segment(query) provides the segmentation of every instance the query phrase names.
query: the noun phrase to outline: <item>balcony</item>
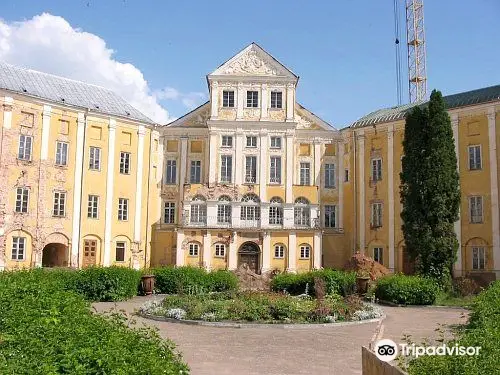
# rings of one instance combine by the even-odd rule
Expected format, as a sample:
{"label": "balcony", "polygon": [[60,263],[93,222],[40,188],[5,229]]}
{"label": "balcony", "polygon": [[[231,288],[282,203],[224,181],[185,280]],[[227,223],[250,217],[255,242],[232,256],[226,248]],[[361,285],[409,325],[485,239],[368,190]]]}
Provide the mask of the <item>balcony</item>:
{"label": "balcony", "polygon": [[319,218],[307,218],[307,220],[295,220],[292,217],[291,220],[285,220],[282,218],[272,218],[266,217],[243,219],[240,217],[231,217],[231,218],[214,216],[198,217],[191,221],[190,212],[185,212],[182,217],[181,223],[181,227],[188,228],[212,228],[221,229],[228,228],[235,230],[239,229],[250,230],[273,229],[295,230],[302,229],[320,229],[320,222]]}

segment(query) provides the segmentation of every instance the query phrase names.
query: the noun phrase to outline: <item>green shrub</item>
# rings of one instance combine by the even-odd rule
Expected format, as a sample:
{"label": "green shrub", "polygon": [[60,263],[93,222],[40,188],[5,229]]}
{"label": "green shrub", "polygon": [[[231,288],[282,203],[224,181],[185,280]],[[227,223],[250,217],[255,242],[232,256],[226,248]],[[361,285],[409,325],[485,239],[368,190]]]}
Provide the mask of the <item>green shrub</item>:
{"label": "green shrub", "polygon": [[430,305],[434,303],[440,289],[434,281],[430,279],[417,276],[395,275],[391,275],[378,280],[377,286],[375,292],[376,297],[382,300],[399,304],[416,305]]}

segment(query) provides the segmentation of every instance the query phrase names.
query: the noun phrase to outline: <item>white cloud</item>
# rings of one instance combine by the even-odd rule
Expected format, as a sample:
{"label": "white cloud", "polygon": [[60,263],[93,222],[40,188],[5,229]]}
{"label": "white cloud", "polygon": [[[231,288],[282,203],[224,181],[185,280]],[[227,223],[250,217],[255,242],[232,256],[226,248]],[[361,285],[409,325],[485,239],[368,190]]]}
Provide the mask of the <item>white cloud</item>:
{"label": "white cloud", "polygon": [[24,21],[8,23],[0,19],[0,59],[9,63],[26,67],[98,85],[114,90],[131,104],[154,120],[160,123],[166,123],[172,120],[168,112],[158,101],[167,99],[180,100],[185,106],[190,108],[200,102],[206,96],[201,93],[194,93],[182,94],[178,90],[168,87],[158,91],[153,91],[140,70],[130,63],[122,63],[113,58],[114,51],[106,46],[106,42],[98,36],[72,27],[64,18],[45,13]]}

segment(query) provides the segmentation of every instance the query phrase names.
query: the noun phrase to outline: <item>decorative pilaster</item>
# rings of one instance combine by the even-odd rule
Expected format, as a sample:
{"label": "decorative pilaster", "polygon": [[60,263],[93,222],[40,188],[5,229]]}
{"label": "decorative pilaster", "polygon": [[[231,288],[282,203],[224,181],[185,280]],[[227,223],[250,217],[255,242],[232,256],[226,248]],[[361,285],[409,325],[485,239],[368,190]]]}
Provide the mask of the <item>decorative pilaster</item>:
{"label": "decorative pilaster", "polygon": [[260,157],[259,168],[260,172],[259,175],[259,194],[261,202],[267,202],[266,194],[267,196],[267,168],[268,162],[267,158],[268,152],[268,137],[267,132],[263,131],[260,135]]}
{"label": "decorative pilaster", "polygon": [[337,175],[338,181],[338,200],[339,198],[338,204],[337,223],[337,227],[342,230],[343,226],[343,209],[344,205],[343,198],[344,194],[343,190],[344,182],[344,145],[343,140],[340,140],[338,144],[338,152],[337,159],[338,171]]}
{"label": "decorative pilaster", "polygon": [[228,263],[228,269],[231,270],[235,270],[237,267],[237,252],[238,234],[235,230],[232,235],[232,238],[229,246]]}
{"label": "decorative pilaster", "polygon": [[41,148],[41,160],[47,160],[48,156],[49,145],[50,131],[51,107],[51,106],[47,105],[43,105],[42,121],[42,125]]}
{"label": "decorative pilaster", "polygon": [[237,186],[241,185],[243,180],[243,156],[242,158],[243,152],[243,133],[239,128],[236,133],[235,146],[235,153],[233,157],[235,167],[233,171],[233,180]]}
{"label": "decorative pilaster", "polygon": [[218,138],[216,133],[210,133],[209,138],[209,158],[208,162],[209,170],[209,186],[212,186],[216,184],[217,178],[217,158],[216,160]]}
{"label": "decorative pilaster", "polygon": [[320,269],[322,266],[322,233],[318,231],[314,233],[313,246],[313,268],[316,269]]}
{"label": "decorative pilaster", "polygon": [[210,270],[211,268],[211,244],[212,240],[211,239],[211,235],[210,231],[207,231],[205,235],[203,237],[203,263],[206,270]]}
{"label": "decorative pilaster", "polygon": [[318,195],[321,190],[321,143],[320,143],[316,141],[314,143],[314,184],[319,187],[318,191]]}
{"label": "decorative pilaster", "polygon": [[135,207],[134,228],[134,240],[140,248],[141,236],[141,229],[142,207],[142,195],[144,164],[144,137],[146,132],[144,125],[139,125],[138,130],[137,162],[136,185]]}
{"label": "decorative pilaster", "polygon": [[[454,229],[459,245],[457,253],[457,258],[454,265],[454,276],[458,277],[462,276],[463,271],[462,250],[461,227],[461,217],[460,206],[459,208],[458,220],[454,224]],[[451,121],[454,140],[455,150],[457,161],[457,168],[460,176],[460,169],[459,136],[459,121],[458,114],[452,114],[451,117]]]}
{"label": "decorative pilaster", "polygon": [[180,229],[177,230],[176,247],[176,266],[180,267],[185,265],[185,261],[183,245],[184,239],[185,238],[184,231]]}
{"label": "decorative pilaster", "polygon": [[357,139],[358,145],[358,173],[359,195],[359,248],[360,252],[364,254],[365,250],[365,229],[366,225],[365,218],[365,161],[364,163],[365,154],[364,150],[365,144],[365,140],[364,133],[362,130],[358,135]]}
{"label": "decorative pilaster", "polygon": [[244,88],[242,83],[238,83],[237,94],[237,114],[236,119],[239,120],[243,119],[244,102],[245,98],[244,93]]}
{"label": "decorative pilaster", "polygon": [[293,121],[294,119],[294,107],[295,103],[294,92],[295,87],[293,83],[288,83],[286,89],[286,121]]}
{"label": "decorative pilaster", "polygon": [[394,220],[395,222],[394,213],[394,162],[394,126],[390,124],[387,129],[387,136],[388,158],[387,156],[388,163],[387,167],[388,175],[388,210],[389,220],[388,224],[389,238],[388,242],[389,252],[389,270],[393,272],[395,271],[395,227]]}
{"label": "decorative pilaster", "polygon": [[179,164],[180,171],[179,178],[179,200],[182,201],[184,200],[184,185],[186,182],[186,177],[187,157],[188,137],[186,136],[182,136],[181,139],[181,144]]}
{"label": "decorative pilaster", "polygon": [[218,83],[217,81],[213,81],[211,85],[211,119],[215,121],[218,117],[219,104],[218,101],[219,96]]}
{"label": "decorative pilaster", "polygon": [[109,119],[108,151],[107,178],[106,185],[106,202],[104,244],[104,251],[103,264],[105,267],[110,266],[111,260],[111,236],[112,238],[111,230],[113,218],[113,212],[117,211],[113,209],[114,175],[115,153],[116,125],[116,121],[113,119]]}
{"label": "decorative pilaster", "polygon": [[490,181],[491,199],[492,221],[493,254],[494,266],[494,271],[495,269],[497,279],[500,277],[500,238],[499,215],[499,201],[498,182],[497,159],[496,128],[496,116],[495,107],[490,107],[487,115],[488,119],[489,154],[490,164]]}
{"label": "decorative pilaster", "polygon": [[295,231],[291,231],[289,232],[288,245],[288,264],[287,271],[292,273],[296,272],[296,266],[297,250],[296,237],[296,233]]}
{"label": "decorative pilaster", "polygon": [[3,116],[3,127],[7,129],[10,129],[12,125],[12,109],[13,103],[14,101],[12,97],[7,97],[7,95],[4,99],[4,103],[3,105],[4,109]]}
{"label": "decorative pilaster", "polygon": [[217,202],[215,201],[207,201],[207,227],[213,227],[217,226]]}
{"label": "decorative pilaster", "polygon": [[270,237],[271,237],[269,232],[265,231],[266,232],[263,232],[262,263],[262,269],[261,271],[262,273],[270,271],[271,267],[271,252]]}
{"label": "decorative pilaster", "polygon": [[264,120],[268,118],[269,106],[269,93],[267,84],[262,84],[261,95],[261,120],[262,118]]}
{"label": "decorative pilaster", "polygon": [[293,192],[292,188],[293,184],[294,162],[294,155],[293,134],[286,134],[286,170],[285,174],[286,182],[286,203],[293,203]]}

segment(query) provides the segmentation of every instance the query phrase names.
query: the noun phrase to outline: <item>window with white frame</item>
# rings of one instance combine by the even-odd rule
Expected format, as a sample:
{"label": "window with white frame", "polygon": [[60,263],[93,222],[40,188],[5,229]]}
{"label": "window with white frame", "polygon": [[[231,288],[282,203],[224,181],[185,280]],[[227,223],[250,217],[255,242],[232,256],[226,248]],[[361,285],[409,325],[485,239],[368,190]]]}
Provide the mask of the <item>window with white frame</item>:
{"label": "window with white frame", "polygon": [[382,159],[378,158],[374,159],[372,159],[372,181],[378,181],[382,180]]}
{"label": "window with white frame", "polygon": [[16,197],[15,212],[20,213],[27,213],[28,211],[29,193],[29,189],[25,187],[20,187],[16,189]]}
{"label": "window with white frame", "polygon": [[481,196],[471,196],[470,198],[469,196],[470,218],[470,222],[473,223],[482,223],[483,221],[483,197]]}
{"label": "window with white frame", "polygon": [[309,259],[310,257],[310,253],[311,247],[307,244],[302,244],[304,245],[300,245],[300,258],[303,259]]}
{"label": "window with white frame", "polygon": [[381,227],[382,225],[382,203],[372,203],[371,206],[371,226],[375,228],[377,227]]}
{"label": "window with white frame", "polygon": [[302,197],[300,197],[295,200],[294,217],[294,219],[295,225],[300,226],[310,226],[310,211],[309,202],[306,198]]}
{"label": "window with white frame", "polygon": [[55,194],[54,195],[53,216],[58,217],[64,217],[65,215],[66,199],[66,192],[57,191],[53,193]]}
{"label": "window with white frame", "polygon": [[231,148],[233,144],[233,136],[223,135],[221,139],[221,146],[225,148]]}
{"label": "window with white frame", "polygon": [[192,160],[191,162],[190,175],[190,181],[191,183],[195,183],[197,184],[201,182],[201,161],[197,160]]}
{"label": "window with white frame", "polygon": [[87,217],[93,219],[98,219],[99,196],[95,195],[88,195],[88,213]]}
{"label": "window with white frame", "polygon": [[270,148],[273,149],[281,149],[282,145],[282,138],[277,136],[272,136],[270,139]]}
{"label": "window with white frame", "polygon": [[31,160],[32,152],[33,136],[24,135],[20,135],[19,139],[18,158],[18,159],[23,160],[29,161]]}
{"label": "window with white frame", "polygon": [[249,148],[253,148],[257,147],[257,137],[255,136],[247,136],[246,139],[246,147]]}
{"label": "window with white frame", "polygon": [[198,256],[199,254],[199,244],[195,243],[190,243],[188,248],[189,250],[189,256]]}
{"label": "window with white frame", "polygon": [[207,210],[206,201],[204,197],[197,195],[199,196],[196,196],[192,199],[190,213],[191,213],[190,222],[193,224],[205,224],[206,222]]}
{"label": "window with white frame", "polygon": [[120,174],[130,174],[130,153],[126,152],[120,152],[120,163],[119,170]]}
{"label": "window with white frame", "polygon": [[336,206],[334,205],[325,205],[324,209],[324,213],[325,227],[330,228],[335,228],[336,226]]}
{"label": "window with white frame", "polygon": [[175,222],[175,202],[164,202],[164,215],[163,219],[165,224],[174,224]]}
{"label": "window with white frame", "polygon": [[170,159],[166,161],[166,170],[165,183],[168,184],[176,184],[176,160]]}
{"label": "window with white frame", "polygon": [[92,170],[100,170],[100,166],[101,150],[100,148],[91,146],[89,149],[89,169]]}
{"label": "window with white frame", "polygon": [[269,224],[272,225],[282,225],[283,223],[283,200],[279,197],[274,197],[270,199],[269,214]]}
{"label": "window with white frame", "polygon": [[26,237],[13,237],[12,241],[11,259],[14,260],[18,261],[23,260],[25,259],[26,241]]}
{"label": "window with white frame", "polygon": [[285,246],[282,244],[276,244],[274,248],[274,258],[276,258],[280,259],[284,258],[285,250]]}
{"label": "window with white frame", "polygon": [[122,241],[118,241],[116,242],[115,253],[115,261],[118,262],[124,262],[125,260],[126,247],[126,243]]}
{"label": "window with white frame", "polygon": [[283,95],[281,91],[271,91],[271,108],[275,109],[279,109],[283,108],[283,104],[282,97]]}
{"label": "window with white frame", "polygon": [[259,105],[258,91],[247,91],[247,96],[246,107],[251,108],[257,108]]}
{"label": "window with white frame", "polygon": [[485,252],[485,248],[481,246],[482,247],[473,247],[472,250],[472,266],[473,270],[484,270],[485,268],[486,261]]}
{"label": "window with white frame", "polygon": [[469,169],[472,170],[478,170],[482,169],[481,145],[473,145],[468,147],[469,155]]}
{"label": "window with white frame", "polygon": [[310,163],[308,162],[301,162],[300,165],[300,179],[299,184],[304,186],[305,185],[310,185]]}
{"label": "window with white frame", "polygon": [[123,221],[127,221],[128,219],[128,215],[129,199],[125,198],[119,198],[118,207],[118,220]]}
{"label": "window with white frame", "polygon": [[277,156],[271,156],[270,161],[270,183],[273,184],[281,184],[281,157]]}
{"label": "window with white frame", "polygon": [[230,223],[231,221],[231,199],[227,196],[221,196],[218,201],[217,210],[217,222],[221,224],[226,223]]}
{"label": "window with white frame", "polygon": [[246,156],[245,161],[245,182],[248,183],[256,183],[257,171],[257,157],[255,156]]}
{"label": "window with white frame", "polygon": [[260,199],[254,194],[246,194],[241,201],[241,208],[240,219],[246,221],[253,221],[260,220]]}
{"label": "window with white frame", "polygon": [[218,257],[225,257],[225,245],[223,244],[216,244],[215,247],[215,256]]}
{"label": "window with white frame", "polygon": [[325,188],[334,188],[335,186],[335,164],[331,163],[327,163],[326,162],[324,172],[325,170],[325,183],[324,181]]}
{"label": "window with white frame", "polygon": [[383,248],[381,247],[376,247],[374,248],[373,249],[373,257],[374,261],[378,262],[379,264],[383,264]]}
{"label": "window with white frame", "polygon": [[221,158],[221,182],[226,183],[230,183],[232,180],[232,156],[230,155],[222,155]]}
{"label": "window with white frame", "polygon": [[235,105],[235,95],[234,91],[224,90],[223,93],[223,107],[228,108],[233,108]]}
{"label": "window with white frame", "polygon": [[68,157],[68,147],[69,147],[68,143],[64,142],[57,141],[56,144],[56,153],[55,164],[59,166],[65,166],[67,165]]}

